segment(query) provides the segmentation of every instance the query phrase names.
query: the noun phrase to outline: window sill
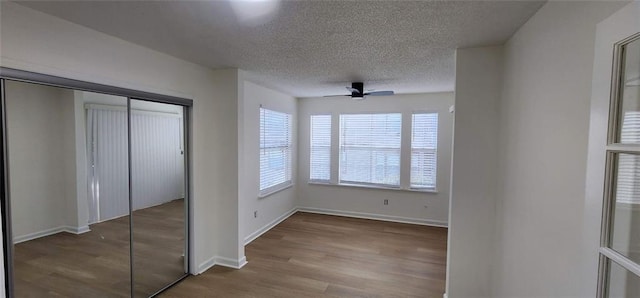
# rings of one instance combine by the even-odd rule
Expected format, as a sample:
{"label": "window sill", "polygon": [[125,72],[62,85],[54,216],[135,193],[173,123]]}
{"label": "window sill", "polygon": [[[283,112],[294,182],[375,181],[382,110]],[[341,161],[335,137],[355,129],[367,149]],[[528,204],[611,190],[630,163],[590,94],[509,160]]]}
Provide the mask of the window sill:
{"label": "window sill", "polygon": [[409,189],[397,187],[391,187],[371,185],[352,184],[346,183],[335,183],[316,181],[309,181],[308,184],[312,185],[331,186],[344,187],[355,188],[359,188],[379,190],[403,191],[407,192],[430,193],[436,194],[438,193],[437,189],[431,189],[409,188]]}
{"label": "window sill", "polygon": [[294,186],[295,185],[291,182],[286,182],[279,185],[274,186],[270,189],[268,189],[263,193],[259,193],[258,198],[264,198],[290,188]]}

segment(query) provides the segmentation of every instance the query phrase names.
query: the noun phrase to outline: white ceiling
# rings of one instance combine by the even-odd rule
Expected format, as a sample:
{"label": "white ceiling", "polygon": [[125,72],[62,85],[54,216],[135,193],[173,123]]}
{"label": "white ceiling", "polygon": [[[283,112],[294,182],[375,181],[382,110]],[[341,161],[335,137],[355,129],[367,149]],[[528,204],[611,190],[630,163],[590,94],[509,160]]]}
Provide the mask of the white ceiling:
{"label": "white ceiling", "polygon": [[[277,3],[275,11],[266,18],[243,21],[234,11],[230,1],[86,1],[28,1],[21,4],[119,38],[212,68],[239,68],[247,71],[250,80],[297,97],[309,97],[346,93],[344,87],[352,81],[365,81],[365,89],[394,90],[398,93],[410,93],[452,91],[454,84],[454,48],[502,44],[543,5],[543,1],[380,1],[373,2],[355,1],[285,1]],[[265,4],[254,1],[241,3],[244,13]]]}

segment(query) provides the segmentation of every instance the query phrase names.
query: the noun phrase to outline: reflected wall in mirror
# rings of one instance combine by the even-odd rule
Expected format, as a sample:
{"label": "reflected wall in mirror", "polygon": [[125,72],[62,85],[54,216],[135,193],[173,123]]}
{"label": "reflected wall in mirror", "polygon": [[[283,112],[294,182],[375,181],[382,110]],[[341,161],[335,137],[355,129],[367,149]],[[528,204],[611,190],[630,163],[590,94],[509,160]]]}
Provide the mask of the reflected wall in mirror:
{"label": "reflected wall in mirror", "polygon": [[14,291],[16,297],[64,296],[69,297],[129,297],[131,292],[130,267],[130,234],[129,224],[127,126],[126,110],[96,115],[87,106],[100,105],[107,107],[126,106],[126,98],[6,80],[6,94],[9,188],[14,246]]}
{"label": "reflected wall in mirror", "polygon": [[131,186],[133,211],[132,215],[133,247],[134,297],[148,297],[183,277],[187,273],[186,252],[186,208],[185,197],[184,110],[182,106],[149,102],[131,99],[131,164],[132,182]]}

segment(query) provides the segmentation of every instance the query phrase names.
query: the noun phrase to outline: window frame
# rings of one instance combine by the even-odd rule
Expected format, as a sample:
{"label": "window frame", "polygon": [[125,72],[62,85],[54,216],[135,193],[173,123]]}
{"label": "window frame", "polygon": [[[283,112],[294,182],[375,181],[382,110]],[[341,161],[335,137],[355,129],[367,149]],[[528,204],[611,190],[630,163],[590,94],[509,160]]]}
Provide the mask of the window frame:
{"label": "window frame", "polygon": [[[258,198],[263,198],[289,188],[293,186],[293,118],[293,114],[259,105],[258,129],[259,137],[258,152],[259,156],[258,161]],[[286,115],[286,118],[288,122],[288,140],[286,146],[279,146],[274,148],[285,148],[288,152],[288,157],[285,163],[285,181],[262,189],[261,187],[261,183],[263,172],[261,158],[264,150],[273,148],[263,148],[263,140],[264,132],[262,128],[263,127],[262,110],[269,111]]]}
{"label": "window frame", "polygon": [[[432,110],[415,110],[410,113],[411,117],[410,122],[410,130],[411,134],[409,142],[409,168],[408,170],[409,174],[408,189],[417,191],[430,192],[437,192],[438,182],[438,178],[439,152],[438,148],[440,144],[439,140],[440,138],[440,112]],[[435,157],[434,178],[434,187],[426,187],[412,186],[411,173],[411,164],[413,160],[413,136],[414,132],[413,117],[417,114],[436,114],[436,144],[435,149],[433,149]]]}
{"label": "window frame", "polygon": [[[331,116],[331,146],[330,175],[329,180],[323,180],[311,179],[311,133],[308,141],[309,147],[307,152],[309,157],[309,170],[306,174],[308,184],[327,186],[337,186],[341,187],[412,192],[438,194],[437,183],[435,188],[422,188],[410,186],[411,169],[411,150],[412,114],[427,114],[432,113],[438,115],[438,138],[440,138],[440,117],[443,111],[434,109],[404,109],[383,111],[377,110],[372,111],[368,110],[339,112],[333,111],[321,111],[309,113],[304,117],[309,117],[308,124],[310,125],[308,131],[311,132],[311,124],[310,117],[317,115],[326,115]],[[401,131],[400,154],[400,184],[391,186],[386,184],[341,182],[339,179],[340,171],[340,115],[357,115],[359,114],[401,114]],[[438,160],[441,156],[437,147],[436,149],[436,182],[438,173]]]}
{"label": "window frame", "polygon": [[[337,185],[348,186],[364,187],[382,189],[402,189],[402,178],[403,170],[402,165],[403,151],[403,147],[402,145],[404,136],[403,129],[404,113],[395,111],[378,111],[374,112],[357,112],[339,113],[337,118],[338,124],[337,130],[338,140],[337,149],[338,147],[338,168]],[[388,115],[391,114],[400,114],[400,139],[398,151],[399,151],[399,156],[398,185],[377,183],[350,181],[343,181],[341,177],[342,161],[342,120],[341,116],[346,115]],[[395,148],[384,148],[386,149],[395,150]]]}
{"label": "window frame", "polygon": [[[309,117],[309,178],[309,183],[326,184],[330,184],[332,180],[332,174],[333,154],[332,154],[334,142],[333,141],[333,115],[330,113],[319,113],[317,114],[310,114]],[[312,179],[312,170],[313,168],[312,163],[313,141],[313,116],[329,116],[329,148],[328,146],[329,154],[328,163],[329,173],[329,177],[326,179]]]}

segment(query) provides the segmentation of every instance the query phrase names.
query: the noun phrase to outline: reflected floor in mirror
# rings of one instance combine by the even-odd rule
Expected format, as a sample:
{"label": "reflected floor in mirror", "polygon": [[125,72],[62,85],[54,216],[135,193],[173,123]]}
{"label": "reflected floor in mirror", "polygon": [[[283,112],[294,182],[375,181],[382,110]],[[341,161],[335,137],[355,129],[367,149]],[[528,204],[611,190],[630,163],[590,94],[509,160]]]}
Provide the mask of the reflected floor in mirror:
{"label": "reflected floor in mirror", "polygon": [[[91,225],[91,231],[80,235],[63,232],[21,243],[15,245],[14,274],[16,297],[130,297],[129,217],[127,216]],[[159,290],[158,285],[175,280],[184,273],[184,204],[183,200],[176,200],[165,204],[135,211],[135,232],[136,264],[153,271],[148,274],[136,274],[136,296],[149,295]],[[162,249],[151,249],[155,246]]]}
{"label": "reflected floor in mirror", "polygon": [[134,212],[133,216],[134,246],[134,291],[135,297],[147,297],[155,293],[164,287],[174,282],[185,274],[185,264],[184,260],[185,238],[184,205],[183,200],[176,200],[168,203]]}

